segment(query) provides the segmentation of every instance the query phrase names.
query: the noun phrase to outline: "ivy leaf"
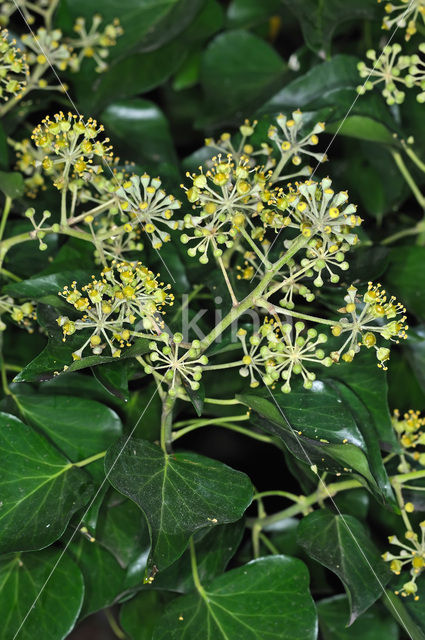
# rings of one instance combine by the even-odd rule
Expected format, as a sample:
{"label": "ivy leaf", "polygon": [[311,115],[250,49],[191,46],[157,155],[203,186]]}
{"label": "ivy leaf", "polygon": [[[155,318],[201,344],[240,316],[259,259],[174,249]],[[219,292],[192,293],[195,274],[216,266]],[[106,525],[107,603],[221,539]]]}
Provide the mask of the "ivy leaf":
{"label": "ivy leaf", "polygon": [[123,499],[121,495],[114,493],[107,503],[103,505],[99,516],[96,528],[96,540],[113,555],[122,568],[127,568],[132,560],[144,553],[148,554],[150,543],[149,534],[145,517],[136,504],[129,500]]}
{"label": "ivy leaf", "polygon": [[152,540],[150,567],[155,565],[158,570],[163,570],[181,556],[185,549],[192,533],[203,528],[239,520],[252,499],[252,486],[247,476],[221,463],[193,453],[164,454],[159,447],[143,440],[131,439],[122,450],[126,440],[118,442],[109,449],[105,462],[105,468],[110,482],[116,489],[136,502],[143,510],[148,521]]}
{"label": "ivy leaf", "polygon": [[[95,401],[83,398],[59,395],[41,395],[24,394],[16,396],[18,405],[26,419],[35,426],[55,444],[73,463],[101,452],[108,448],[122,434],[122,425],[119,416],[111,409],[105,405]],[[101,480],[104,476],[103,465],[94,477]],[[90,465],[90,471],[92,475],[94,465]]]}
{"label": "ivy leaf", "polygon": [[[224,571],[228,563],[236,551],[241,541],[245,524],[243,518],[235,523],[215,527],[211,530],[202,530],[194,534],[194,541],[196,545],[196,551],[199,579],[203,582],[209,582]],[[155,578],[152,588],[176,591],[184,593],[194,590],[194,586],[191,568],[190,553],[188,549],[178,560]]]}
{"label": "ivy leaf", "polygon": [[0,191],[6,196],[13,200],[22,196],[24,192],[24,187],[25,187],[23,178],[21,174],[17,172],[8,173],[0,170]]}
{"label": "ivy leaf", "polygon": [[270,394],[267,390],[255,393],[251,392],[237,396],[241,401],[253,410],[252,421],[255,426],[280,438],[291,453],[310,466],[313,464],[320,468],[341,473],[352,471],[359,475],[359,479],[382,500],[382,494],[376,483],[367,458],[368,450],[364,439],[348,407],[338,395],[329,383],[316,380],[311,390],[305,390],[298,384],[289,394],[277,393]]}
{"label": "ivy leaf", "polygon": [[348,515],[335,515],[327,510],[319,510],[310,514],[302,520],[298,528],[298,542],[313,559],[319,562],[335,573],[342,581],[346,590],[350,606],[350,613],[348,624],[349,626],[378,599],[383,593],[390,576],[389,570],[382,559],[367,530],[356,518]]}
{"label": "ivy leaf", "polygon": [[342,23],[355,20],[372,20],[377,17],[376,4],[373,0],[358,0],[354,3],[343,0],[323,0],[319,3],[314,0],[306,0],[301,4],[296,0],[283,0],[286,5],[294,12],[300,22],[304,37],[307,45],[317,52],[322,49],[329,53],[332,38],[336,30],[341,28]]}
{"label": "ivy leaf", "polygon": [[46,547],[60,537],[73,514],[87,503],[92,493],[90,477],[84,470],[75,467],[43,437],[13,416],[2,413],[0,417],[0,492],[2,500],[0,510],[0,553],[17,550],[31,550]]}
{"label": "ivy leaf", "polygon": [[153,632],[158,621],[163,614],[164,605],[169,602],[172,598],[169,593],[151,590],[149,591],[142,591],[129,601],[124,603],[121,607],[120,612],[120,622],[121,626],[128,636],[133,640],[152,640]]}
{"label": "ivy leaf", "polygon": [[124,401],[128,401],[130,396],[128,386],[128,363],[124,360],[120,360],[109,364],[104,364],[100,367],[94,367],[92,370],[95,377],[110,394]]}
{"label": "ivy leaf", "polygon": [[381,143],[390,145],[394,145],[394,138],[389,129],[380,122],[370,117],[357,115],[353,115],[341,120],[337,121],[326,127],[326,132],[334,134],[343,135],[373,142]]}
{"label": "ivy leaf", "polygon": [[385,275],[385,281],[391,294],[396,295],[401,302],[406,306],[409,312],[415,314],[420,320],[425,320],[425,286],[422,278],[418,277],[424,263],[425,257],[425,248],[416,246],[406,246],[392,249],[389,255],[390,262],[389,267]]}
{"label": "ivy leaf", "polygon": [[259,104],[272,95],[282,81],[285,65],[283,61],[272,47],[256,35],[242,30],[235,30],[219,34],[208,46],[203,55],[201,70],[201,82],[209,105],[219,113],[221,119],[227,115],[241,118],[246,106],[255,103]]}
{"label": "ivy leaf", "polygon": [[322,600],[317,604],[319,619],[319,627],[324,640],[375,640],[378,638],[385,638],[385,640],[398,640],[399,636],[399,630],[396,621],[383,608],[376,605],[372,607],[359,618],[348,628],[346,626],[346,621],[349,614],[349,602],[347,596],[343,595],[338,595],[333,597]]}
{"label": "ivy leaf", "polygon": [[83,604],[80,615],[80,619],[85,617],[114,603],[125,588],[125,582],[126,574],[112,555],[95,541],[91,542],[82,537],[76,543],[72,542],[67,551],[73,558],[83,574],[85,587]]}
{"label": "ivy leaf", "polygon": [[90,278],[90,272],[79,269],[74,269],[53,273],[40,274],[36,276],[17,283],[13,283],[5,287],[4,292],[13,297],[26,298],[61,308],[71,309],[70,307],[57,293],[72,281],[88,282]]}
{"label": "ivy leaf", "polygon": [[202,640],[227,640],[231,638],[261,638],[261,640],[315,640],[317,633],[317,625],[315,607],[308,588],[308,573],[304,564],[297,559],[277,555],[255,560],[239,568],[229,571],[204,587],[201,592],[180,597],[168,606],[153,634],[153,640],[181,640],[185,638],[202,638]]}
{"label": "ivy leaf", "polygon": [[[0,637],[4,640],[9,640],[19,636],[19,640],[33,640],[36,636],[48,640],[64,640],[73,628],[81,608],[84,594],[84,586],[82,574],[71,558],[66,554],[60,558],[60,551],[48,549],[35,553],[20,553],[4,555],[0,559],[0,583],[2,587],[2,596],[0,600],[0,615],[2,622]],[[32,606],[36,598],[37,602]],[[24,620],[28,612],[28,617]]]}

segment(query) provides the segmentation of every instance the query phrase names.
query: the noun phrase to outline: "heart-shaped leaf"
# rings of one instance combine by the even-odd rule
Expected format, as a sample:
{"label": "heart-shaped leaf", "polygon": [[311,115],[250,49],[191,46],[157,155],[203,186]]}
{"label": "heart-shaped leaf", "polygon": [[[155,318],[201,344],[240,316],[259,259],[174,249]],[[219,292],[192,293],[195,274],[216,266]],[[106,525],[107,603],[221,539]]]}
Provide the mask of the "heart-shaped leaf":
{"label": "heart-shaped leaf", "polygon": [[65,529],[72,515],[87,503],[92,493],[91,479],[87,472],[74,466],[44,438],[12,415],[1,413],[0,418],[0,494],[1,498],[0,517],[0,553],[11,551],[33,550],[45,547],[58,539]]}
{"label": "heart-shaped leaf", "polygon": [[164,569],[180,557],[185,549],[192,533],[203,528],[239,520],[252,499],[252,486],[247,476],[219,462],[194,453],[184,453],[166,454],[157,446],[143,440],[119,441],[110,448],[105,459],[105,467],[110,482],[116,489],[136,502],[143,510],[149,523],[152,541],[150,566],[155,565],[158,570]]}
{"label": "heart-shaped leaf", "polygon": [[368,609],[385,592],[385,586],[390,577],[389,569],[385,564],[365,527],[354,517],[347,515],[335,515],[327,510],[319,510],[310,514],[302,520],[298,528],[298,541],[312,558],[325,566],[335,573],[342,581],[346,590],[350,605],[350,613],[348,624],[352,624],[358,616]]}
{"label": "heart-shaped leaf", "polygon": [[196,594],[183,596],[173,601],[160,620],[153,635],[153,640],[182,640],[188,638],[192,640],[228,640],[232,639],[291,640],[316,640],[317,624],[315,607],[308,588],[309,577],[305,565],[297,559],[277,555],[256,560],[237,569],[231,570],[213,581]]}

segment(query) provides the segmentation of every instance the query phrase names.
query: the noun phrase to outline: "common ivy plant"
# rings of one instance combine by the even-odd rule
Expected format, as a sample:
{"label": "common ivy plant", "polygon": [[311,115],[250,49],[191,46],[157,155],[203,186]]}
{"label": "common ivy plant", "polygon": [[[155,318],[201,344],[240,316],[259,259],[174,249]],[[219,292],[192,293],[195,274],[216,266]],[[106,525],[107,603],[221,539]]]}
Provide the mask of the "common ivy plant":
{"label": "common ivy plant", "polygon": [[0,4],[0,281],[0,355],[2,394],[0,413],[0,640],[61,639],[99,632],[130,640],[331,640],[425,640],[425,466],[424,367],[425,158],[420,136],[425,98],[425,6],[423,0],[397,0],[384,6],[375,0],[264,0],[195,0],[96,2],[89,0],[11,0]]}

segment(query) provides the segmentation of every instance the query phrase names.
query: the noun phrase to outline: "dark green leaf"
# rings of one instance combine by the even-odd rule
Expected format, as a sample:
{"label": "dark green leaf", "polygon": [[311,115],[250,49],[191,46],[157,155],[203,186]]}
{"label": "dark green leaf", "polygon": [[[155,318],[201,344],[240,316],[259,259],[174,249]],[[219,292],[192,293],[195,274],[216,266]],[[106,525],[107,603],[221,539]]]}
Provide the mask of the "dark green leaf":
{"label": "dark green leaf", "polygon": [[127,567],[132,560],[144,552],[148,553],[150,544],[149,535],[145,517],[139,508],[129,500],[124,500],[120,494],[113,494],[108,503],[103,505],[96,528],[96,540],[109,551],[113,554],[117,561],[123,568]]}
{"label": "dark green leaf", "polygon": [[[122,433],[122,427],[120,418],[113,410],[101,403],[88,399],[69,396],[55,395],[49,396],[24,394],[16,396],[19,407],[25,418],[45,435],[73,462],[77,462],[101,452],[108,448]],[[103,479],[103,463],[98,472],[94,474],[97,479]],[[88,468],[93,475],[93,464]]]}
{"label": "dark green leaf", "polygon": [[[0,558],[0,583],[2,587],[2,595],[0,601],[0,612],[1,624],[0,637],[4,640],[11,640],[17,637],[21,640],[33,640],[36,636],[48,640],[61,640],[67,637],[73,628],[81,608],[84,594],[83,578],[79,569],[68,555],[60,556],[60,552],[55,550],[45,550],[37,553],[20,553],[5,555]],[[24,619],[29,612],[28,618]]]}
{"label": "dark green leaf", "polygon": [[414,314],[419,318],[425,320],[425,286],[424,279],[418,276],[422,273],[423,266],[425,261],[425,248],[416,246],[406,246],[392,249],[389,256],[390,261],[389,268],[385,275],[385,281],[388,287],[390,293],[396,295],[401,302],[407,307],[408,312]]}
{"label": "dark green leaf", "polygon": [[153,632],[158,621],[163,614],[164,606],[170,599],[169,594],[162,592],[152,590],[150,591],[143,591],[134,598],[122,605],[120,612],[120,621],[121,625],[124,630],[132,640],[152,640]]}
{"label": "dark green leaf", "polygon": [[161,110],[151,101],[135,98],[133,99],[123,100],[110,104],[100,117],[102,122],[107,129],[113,144],[118,144],[121,151],[151,171],[159,171],[163,162],[177,164],[175,152],[167,121]]}
{"label": "dark green leaf", "polygon": [[281,0],[263,0],[259,2],[256,0],[232,0],[227,11],[227,20],[229,28],[249,28],[268,20],[272,15],[279,14],[282,10],[282,4]]}
{"label": "dark green leaf", "polygon": [[356,0],[356,2],[348,2],[345,0],[322,0],[318,2],[315,0],[304,0],[302,4],[296,0],[283,0],[286,5],[292,10],[299,19],[306,43],[315,51],[324,50],[329,51],[331,40],[337,28],[340,28],[342,23],[355,20],[370,20],[377,16],[377,8],[374,0]]}
{"label": "dark green leaf", "polygon": [[65,285],[69,285],[74,280],[85,283],[89,281],[90,277],[90,273],[79,269],[72,269],[72,270],[44,275],[40,275],[17,283],[13,283],[5,287],[5,293],[14,297],[21,298],[27,298],[57,307],[65,307],[69,310],[69,306],[58,294]]}
{"label": "dark green leaf", "polygon": [[308,588],[308,573],[304,564],[299,560],[283,556],[273,556],[256,560],[226,573],[204,587],[204,592],[179,597],[167,609],[154,632],[153,640],[181,640],[186,637],[195,640],[220,640],[256,638],[263,640],[316,640],[317,626],[315,607]]}
{"label": "dark green leaf", "polygon": [[78,542],[71,543],[68,553],[72,556],[83,574],[85,587],[84,594],[84,600],[80,615],[81,619],[92,613],[113,604],[125,588],[125,572],[110,553],[99,545],[96,541],[90,542],[82,536]]}
{"label": "dark green leaf", "polygon": [[[202,530],[194,535],[194,541],[196,545],[196,553],[199,577],[202,582],[209,582],[224,571],[229,561],[233,556],[240,544],[244,529],[244,520],[238,522],[215,527],[211,530]],[[194,590],[190,558],[190,553],[188,549],[176,562],[158,575],[153,584],[154,588],[180,592],[184,593]]]}
{"label": "dark green leaf", "polygon": [[386,599],[382,600],[388,609],[406,632],[411,640],[425,640],[424,625],[423,607],[421,606],[420,601],[416,601],[408,598],[402,599],[393,592],[387,589],[386,594]]}
{"label": "dark green leaf", "polygon": [[46,547],[60,537],[73,514],[87,503],[92,492],[89,475],[83,470],[75,467],[43,437],[13,416],[6,414],[0,414],[0,490],[1,496],[0,519],[0,553],[17,550],[31,550]]}
{"label": "dark green leaf", "polygon": [[348,624],[351,624],[383,594],[385,586],[390,576],[388,569],[364,526],[354,517],[347,515],[335,515],[325,509],[314,512],[303,519],[298,529],[298,541],[310,556],[334,572],[342,581],[346,590],[350,606],[350,612]]}
{"label": "dark green leaf", "polygon": [[341,473],[353,471],[359,474],[359,479],[366,482],[369,489],[382,498],[368,463],[366,443],[348,407],[328,382],[315,381],[311,390],[305,390],[299,385],[288,394],[270,392],[266,390],[259,393],[248,392],[237,397],[253,410],[252,420],[254,425],[280,438],[292,454],[310,466],[315,464],[318,468],[331,470]]}
{"label": "dark green leaf", "polygon": [[128,362],[122,360],[108,364],[104,364],[100,367],[93,367],[93,373],[96,378],[109,393],[123,400],[128,401],[129,397],[128,382]]}
{"label": "dark green leaf", "polygon": [[17,172],[9,173],[0,171],[0,191],[7,196],[12,199],[18,198],[22,196],[24,192],[24,183],[23,178],[21,174]]}
{"label": "dark green leaf", "polygon": [[238,520],[243,514],[252,499],[252,487],[247,475],[232,469],[221,463],[193,453],[177,453],[170,455],[165,455],[160,448],[146,441],[132,439],[118,442],[110,448],[106,456],[105,465],[109,480],[114,487],[137,503],[143,510],[149,523],[152,538],[151,565],[155,565],[160,570],[164,569],[180,557],[186,548],[190,535],[199,529]]}
{"label": "dark green leaf", "polygon": [[388,128],[381,123],[369,117],[354,115],[348,117],[343,120],[338,121],[327,127],[327,132],[367,140],[373,142],[382,143],[391,145],[395,143],[394,138]]}
{"label": "dark green leaf", "polygon": [[221,119],[230,111],[233,117],[242,117],[245,106],[255,102],[260,102],[271,96],[278,87],[282,79],[285,66],[283,61],[272,47],[258,37],[248,32],[242,30],[225,32],[217,36],[206,49],[203,57],[201,73],[201,82],[210,106],[219,110]]}
{"label": "dark green leaf", "polygon": [[320,629],[324,640],[376,640],[379,638],[385,638],[385,640],[398,640],[399,636],[399,632],[397,624],[395,620],[379,606],[373,606],[359,618],[348,628],[346,626],[346,621],[349,614],[349,602],[347,596],[342,595],[338,595],[321,601],[317,605]]}

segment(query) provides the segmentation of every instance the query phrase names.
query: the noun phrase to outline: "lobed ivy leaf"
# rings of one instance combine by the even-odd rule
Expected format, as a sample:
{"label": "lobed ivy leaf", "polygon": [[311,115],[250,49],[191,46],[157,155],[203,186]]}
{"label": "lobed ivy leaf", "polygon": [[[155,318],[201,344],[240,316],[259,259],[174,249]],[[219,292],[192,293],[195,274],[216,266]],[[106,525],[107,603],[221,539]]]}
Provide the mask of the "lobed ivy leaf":
{"label": "lobed ivy leaf", "polygon": [[252,499],[252,486],[247,476],[217,461],[209,459],[194,453],[184,453],[166,454],[157,446],[143,440],[130,439],[119,441],[110,448],[105,459],[105,468],[110,482],[116,489],[136,502],[144,512],[149,524],[152,544],[149,567],[155,566],[160,571],[169,566],[181,556],[187,546],[190,536],[200,529],[239,520]]}
{"label": "lobed ivy leaf", "polygon": [[305,566],[300,560],[279,555],[255,560],[239,568],[231,570],[203,587],[202,591],[176,599],[167,608],[154,631],[153,640],[224,640],[240,638],[256,640],[316,640],[317,624],[315,607],[308,588],[308,573]]}
{"label": "lobed ivy leaf", "polygon": [[80,612],[84,595],[84,584],[81,572],[71,558],[66,554],[61,557],[59,550],[48,549],[35,553],[18,553],[5,555],[0,558],[0,582],[1,586],[0,613],[1,622],[0,639],[11,640],[17,637],[21,640],[33,640],[35,636],[48,640],[64,640],[72,630]]}
{"label": "lobed ivy leaf", "polygon": [[1,497],[0,516],[0,553],[44,548],[59,538],[65,529],[72,515],[87,503],[93,491],[89,474],[84,470],[76,467],[44,438],[12,415],[0,413],[0,493]]}
{"label": "lobed ivy leaf", "polygon": [[297,541],[313,559],[319,562],[335,573],[342,581],[346,590],[350,607],[350,613],[348,622],[349,626],[376,601],[384,592],[386,584],[390,577],[390,573],[363,524],[351,515],[335,515],[327,510],[319,510],[310,514],[302,520],[298,528]]}
{"label": "lobed ivy leaf", "polygon": [[[122,424],[118,415],[111,409],[105,405],[90,399],[61,395],[49,395],[17,394],[16,400],[23,415],[28,422],[36,427],[68,457],[71,462],[76,462],[106,450],[122,433]],[[104,476],[102,464],[97,473],[93,473],[95,466],[91,464],[90,473],[97,479],[102,480]]]}
{"label": "lobed ivy leaf", "polygon": [[255,426],[280,438],[291,453],[310,466],[314,464],[319,468],[340,473],[354,472],[359,475],[359,479],[381,500],[383,500],[382,489],[377,485],[368,456],[368,449],[364,438],[349,408],[329,382],[315,380],[312,390],[306,390],[298,385],[288,394],[267,391],[243,393],[236,397],[253,410],[252,421]]}

